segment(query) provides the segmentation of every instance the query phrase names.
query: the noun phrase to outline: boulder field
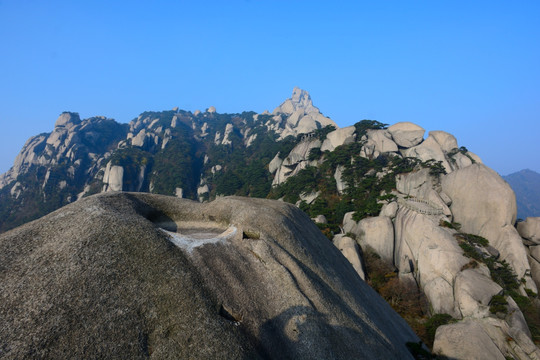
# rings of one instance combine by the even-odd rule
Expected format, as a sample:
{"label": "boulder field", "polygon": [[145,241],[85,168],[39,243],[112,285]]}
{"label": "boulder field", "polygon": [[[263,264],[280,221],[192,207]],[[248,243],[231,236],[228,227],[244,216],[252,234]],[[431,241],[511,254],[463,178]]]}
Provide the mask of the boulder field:
{"label": "boulder field", "polygon": [[[371,280],[362,255],[376,253],[398,276],[421,289],[429,302],[429,315],[450,314],[454,322],[440,327],[435,335],[434,352],[452,358],[495,358],[540,359],[538,326],[530,331],[518,303],[531,319],[529,301],[537,311],[540,280],[540,217],[516,222],[516,197],[507,183],[448,132],[426,130],[408,121],[389,126],[369,119],[341,129],[314,106],[308,92],[295,87],[292,95],[272,112],[220,114],[211,106],[205,112],[177,110],[143,113],[126,125],[101,116],[80,120],[78,113],[62,113],[52,132],[29,138],[8,173],[0,175],[0,231],[5,231],[71,203],[57,212],[0,236],[0,357],[124,357],[263,358],[400,358],[408,356],[404,343],[418,339],[397,315],[360,279]],[[314,221],[290,204],[253,199],[219,198],[228,193],[295,201]],[[143,193],[169,194],[198,200],[204,204]],[[334,246],[322,235],[313,221],[332,239]]]}
{"label": "boulder field", "polygon": [[[537,240],[539,235],[537,218],[530,218],[514,227],[516,219],[516,204],[514,194],[507,183],[496,173],[481,163],[470,163],[445,175],[435,176],[427,169],[420,169],[397,177],[396,199],[386,203],[378,216],[365,218],[356,223],[352,218],[352,213],[346,213],[343,223],[343,231],[355,237],[358,244],[362,249],[371,248],[385,260],[396,267],[400,278],[413,280],[428,298],[431,314],[450,314],[457,322],[439,327],[435,336],[434,353],[457,359],[502,359],[510,357],[518,359],[540,359],[540,351],[533,342],[526,320],[517,305],[492,278],[490,270],[483,262],[472,260],[459,245],[464,234],[472,234],[489,240],[489,245],[472,245],[472,251],[482,258],[496,259],[499,264],[506,262],[520,281],[520,291],[524,295],[528,292],[536,293],[540,278],[540,254]],[[489,309],[495,295],[503,296],[507,303],[505,313],[494,313]],[[353,259],[354,255],[348,254],[347,258]]]}

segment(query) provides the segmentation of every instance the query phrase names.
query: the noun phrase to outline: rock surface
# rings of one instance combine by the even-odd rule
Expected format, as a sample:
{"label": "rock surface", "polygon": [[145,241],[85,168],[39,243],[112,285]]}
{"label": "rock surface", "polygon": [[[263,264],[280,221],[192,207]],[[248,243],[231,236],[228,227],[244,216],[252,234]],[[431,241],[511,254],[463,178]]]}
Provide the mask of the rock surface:
{"label": "rock surface", "polygon": [[350,263],[358,274],[362,280],[365,280],[365,274],[361,251],[354,239],[346,236],[340,235],[336,235],[333,240],[334,245],[341,251],[343,255]]}
{"label": "rock surface", "polygon": [[[322,115],[317,107],[313,106],[311,98],[308,92],[297,87],[294,87],[292,96],[275,109],[272,113],[279,118],[274,119],[279,123],[280,113],[288,116],[286,123],[284,128],[277,126],[274,129],[280,133],[280,138],[282,139],[290,135],[295,136],[299,134],[305,134],[330,125],[337,128],[336,122]],[[271,124],[268,128],[273,128]]]}
{"label": "rock surface", "polygon": [[354,211],[352,212],[348,212],[344,215],[343,222],[343,229],[344,233],[351,233],[357,236],[361,235],[360,234],[358,223],[353,219]]}
{"label": "rock surface", "polygon": [[517,230],[520,236],[526,239],[540,244],[540,217],[526,217],[525,221],[521,221],[517,223]]}
{"label": "rock surface", "polygon": [[435,140],[434,136],[430,135],[425,141],[418,145],[404,150],[402,154],[406,157],[411,157],[419,159],[422,161],[426,161],[431,160],[440,161],[448,174],[453,170],[450,165],[446,159],[445,154],[442,149],[439,143]]}
{"label": "rock surface", "polygon": [[342,358],[396,359],[411,358],[404,343],[418,340],[410,328],[355,272],[353,268],[340,253],[320,232],[307,216],[291,205],[276,201],[240,198],[223,198],[204,204],[178,198],[136,193],[107,193],[87,198],[58,210],[38,220],[0,235],[0,275],[3,299],[0,303],[0,347],[3,358],[139,358],[151,356],[157,358]]}
{"label": "rock surface", "polygon": [[336,188],[339,194],[343,194],[344,190],[346,189],[347,185],[343,180],[342,175],[343,175],[344,167],[342,166],[337,166],[335,171],[334,174],[334,178],[336,182]]}
{"label": "rock surface", "polygon": [[422,142],[425,131],[426,130],[417,125],[410,122],[399,122],[389,127],[387,130],[391,135],[394,142],[398,145],[405,148],[409,148],[417,145]]}
{"label": "rock surface", "polygon": [[392,139],[392,137],[388,131],[389,130],[367,130],[366,141],[362,149],[361,154],[363,157],[370,158],[377,158],[380,154],[390,152],[398,152],[398,147]]}
{"label": "rock surface", "polygon": [[394,251],[394,228],[391,219],[382,215],[377,217],[370,217],[362,219],[358,224],[358,235],[357,239],[362,247],[369,246],[379,254],[383,260],[392,263]]}
{"label": "rock surface", "polygon": [[433,216],[424,215],[404,207],[400,207],[394,221],[395,227],[395,240],[394,263],[399,270],[401,275],[412,273],[419,285],[424,291],[435,313],[446,313],[460,319],[461,315],[455,307],[455,301],[453,284],[457,275],[463,266],[470,261],[462,255],[462,251],[449,230],[438,226],[438,219]]}
{"label": "rock surface", "polygon": [[278,170],[281,165],[283,161],[279,156],[281,154],[278,152],[269,164],[269,169],[268,169],[271,174],[273,174]]}
{"label": "rock surface", "polygon": [[355,138],[355,126],[349,126],[341,129],[337,129],[327,134],[326,138],[322,144],[321,151],[333,151],[336,147],[354,142]]}
{"label": "rock surface", "polygon": [[[286,181],[289,177],[293,176],[303,169],[310,165],[309,159],[309,155],[312,149],[320,148],[321,144],[321,141],[317,139],[307,139],[302,141],[296,145],[282,162],[275,174],[272,184],[274,186],[278,185]],[[274,158],[275,162],[274,165],[277,166],[278,161]]]}
{"label": "rock surface", "polygon": [[234,128],[232,124],[227,124],[225,130],[222,142],[220,143],[223,145],[230,145],[232,142],[229,137],[231,133],[232,133]]}
{"label": "rock surface", "polygon": [[104,185],[103,190],[104,192],[111,191],[122,191],[123,187],[123,178],[124,170],[122,166],[113,165],[109,162],[106,168],[103,180]]}
{"label": "rock surface", "polygon": [[447,153],[454,149],[458,148],[458,144],[456,139],[453,135],[448,133],[444,131],[430,131],[429,134],[428,138],[431,137],[438,143],[442,151],[446,152]]}
{"label": "rock surface", "polygon": [[503,320],[492,317],[480,319],[468,319],[462,322],[441,326],[436,330],[433,352],[451,359],[518,359],[536,359],[540,358],[540,351],[534,344],[525,332],[521,331],[518,327],[511,327]]}
{"label": "rock surface", "polygon": [[[378,216],[354,223],[349,212],[343,220],[343,233],[352,232],[360,247],[373,247],[385,260],[398,268],[400,279],[414,280],[429,299],[432,313],[444,312],[466,321],[474,319],[502,352],[506,351],[505,337],[517,338],[513,358],[534,348],[525,339],[529,336],[522,313],[508,297],[508,315],[503,319],[496,319],[488,310],[490,298],[501,289],[490,279],[488,267],[464,257],[457,243],[464,240],[456,232],[459,227],[455,222],[465,224],[461,231],[487,237],[493,246],[475,248],[480,253],[507,260],[530,289],[536,292],[540,277],[540,252],[535,230],[527,230],[528,222],[520,225],[520,235],[513,226],[512,194],[493,172],[486,170],[477,156],[458,146],[454,136],[441,131],[432,131],[424,141],[424,130],[415,124],[401,123],[387,129],[367,130],[362,138],[356,139],[356,126],[329,132],[323,141],[319,129],[335,123],[322,115],[307,92],[295,87],[294,94],[272,113],[217,114],[213,108],[200,114],[183,111],[145,112],[128,124],[120,124],[102,117],[81,120],[76,113],[62,113],[52,132],[31,138],[18,156],[12,169],[0,177],[0,204],[4,204],[0,219],[0,232],[39,217],[63,205],[100,191],[147,191],[209,201],[221,194],[241,193],[253,196],[267,196],[270,185],[281,185],[307,167],[317,178],[303,180],[306,184],[292,182],[279,187],[272,196],[297,200],[297,206],[310,207],[310,215],[325,214],[334,232],[340,224],[331,211],[324,209],[325,203],[338,213],[351,209],[348,198],[352,194],[356,203],[358,192],[345,187],[365,185],[351,180],[351,173],[361,181],[365,175],[392,185],[391,177],[401,171],[408,172],[397,176],[395,187],[386,187],[378,201],[383,207]],[[225,226],[209,221],[214,224],[208,232],[212,237],[187,241],[185,236],[173,231],[166,237],[191,259],[201,259],[200,254],[212,247],[225,247],[239,240],[234,235],[238,228]],[[312,267],[299,266],[310,274],[305,276],[287,268],[288,276],[272,261],[279,250],[263,253],[250,246],[248,254],[237,249],[237,259],[227,252],[214,258],[229,263],[260,255],[267,269],[274,271],[270,277],[293,278],[298,287],[307,276],[313,284]],[[226,269],[217,275],[205,265],[219,260],[208,260],[203,264],[189,260],[199,275],[210,274],[202,283],[210,289],[202,297],[230,298],[222,283],[230,287],[228,292],[252,293],[231,280],[221,281],[232,270]],[[254,325],[244,332],[246,322],[235,320],[246,311],[237,312],[231,301],[222,304],[224,317],[243,328],[239,334],[252,339],[260,334]],[[338,246],[354,265],[346,271],[360,274],[361,248],[347,241]],[[416,159],[442,161],[449,176],[431,175],[427,166],[399,160],[403,156],[411,156]],[[309,301],[296,301],[293,306],[311,306],[319,310],[325,308],[311,295],[322,292],[305,284],[300,290]],[[256,245],[260,232],[247,230],[241,237]],[[273,284],[274,288],[287,288],[293,299],[304,299],[277,279]],[[348,152],[321,153],[349,143]],[[271,314],[257,309],[268,320],[278,313],[277,306]],[[71,257],[90,256],[77,250]],[[142,347],[146,347],[145,332],[141,330]],[[244,277],[244,270],[234,270],[236,276]],[[251,300],[261,298],[257,295],[244,295]],[[305,230],[302,224],[295,231],[302,234]],[[180,228],[171,222],[167,229]],[[5,347],[0,343],[0,357]],[[301,245],[304,256],[309,252]],[[290,330],[292,325],[288,324],[282,328]],[[258,344],[253,351],[260,354]],[[281,227],[279,218],[274,226]]]}
{"label": "rock surface", "polygon": [[484,330],[481,325],[474,321],[468,321],[455,324],[442,326],[437,329],[433,351],[436,354],[444,355],[453,359],[499,360],[505,360],[504,356],[499,349]]}
{"label": "rock surface", "polygon": [[519,279],[524,278],[528,281],[526,285],[532,290],[536,292],[536,286],[528,274],[530,269],[527,259],[527,254],[523,245],[521,239],[513,225],[516,219],[516,202],[514,193],[508,184],[494,171],[482,164],[474,164],[468,167],[460,169],[442,177],[442,190],[453,200],[450,208],[454,216],[454,220],[462,225],[461,231],[485,237],[500,253],[501,259],[506,261],[511,265]]}
{"label": "rock surface", "polygon": [[482,318],[489,316],[489,304],[493,296],[502,293],[502,288],[494,282],[480,270],[474,269],[468,269],[459,273],[455,281],[455,298],[460,311],[463,317],[471,317]]}
{"label": "rock surface", "polygon": [[327,224],[327,220],[325,216],[323,215],[318,215],[312,219],[315,223],[326,224]]}
{"label": "rock surface", "polygon": [[59,117],[55,123],[55,128],[60,127],[67,127],[71,125],[76,125],[80,123],[81,121],[79,115],[74,113],[64,112]]}

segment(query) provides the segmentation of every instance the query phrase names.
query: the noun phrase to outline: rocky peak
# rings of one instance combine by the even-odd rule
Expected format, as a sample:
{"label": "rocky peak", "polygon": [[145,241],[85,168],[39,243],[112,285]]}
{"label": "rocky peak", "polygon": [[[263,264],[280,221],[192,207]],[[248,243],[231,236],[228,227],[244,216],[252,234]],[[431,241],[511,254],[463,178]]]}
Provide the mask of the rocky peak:
{"label": "rocky peak", "polygon": [[319,109],[313,106],[310,94],[308,92],[297,87],[296,86],[293,90],[292,96],[275,109],[273,113],[275,114],[282,113],[290,115],[303,109],[303,114],[316,113],[320,113]]}
{"label": "rocky peak", "polygon": [[55,128],[58,127],[67,127],[71,125],[75,125],[80,124],[81,120],[78,113],[70,112],[63,112],[56,121],[55,124]]}
{"label": "rocky peak", "polygon": [[298,107],[302,107],[306,108],[310,106],[312,106],[312,101],[310,96],[308,92],[297,87],[293,88],[293,93],[291,99],[293,103],[293,104],[297,104]]}
{"label": "rocky peak", "polygon": [[[309,133],[315,130],[331,125],[338,128],[334,121],[324,116],[317,107],[313,106],[311,98],[308,92],[295,86],[291,97],[285,101],[273,111],[274,119],[274,123],[268,127],[280,134],[280,140],[288,136]],[[283,116],[286,118],[286,122],[281,122]]]}

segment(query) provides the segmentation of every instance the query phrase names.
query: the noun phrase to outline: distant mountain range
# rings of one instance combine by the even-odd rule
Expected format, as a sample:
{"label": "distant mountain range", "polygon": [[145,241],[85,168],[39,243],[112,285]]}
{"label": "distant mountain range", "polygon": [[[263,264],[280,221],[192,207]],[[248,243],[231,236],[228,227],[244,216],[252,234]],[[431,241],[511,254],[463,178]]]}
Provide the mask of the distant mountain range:
{"label": "distant mountain range", "polygon": [[510,184],[516,195],[516,197],[518,212],[517,214],[518,218],[524,219],[527,217],[540,217],[540,174],[534,171],[527,169],[525,169],[518,172],[507,175],[502,177]]}

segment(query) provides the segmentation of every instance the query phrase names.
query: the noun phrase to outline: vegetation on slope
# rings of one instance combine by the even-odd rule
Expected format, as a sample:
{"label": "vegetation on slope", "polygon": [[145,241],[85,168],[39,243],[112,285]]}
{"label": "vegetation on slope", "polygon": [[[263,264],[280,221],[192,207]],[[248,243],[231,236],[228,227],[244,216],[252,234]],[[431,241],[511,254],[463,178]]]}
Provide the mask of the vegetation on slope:
{"label": "vegetation on slope", "polygon": [[[519,292],[520,286],[524,280],[518,278],[508,263],[504,260],[500,260],[495,256],[491,255],[484,248],[489,245],[489,241],[480,236],[458,232],[454,235],[458,241],[459,246],[463,249],[465,256],[471,258],[471,262],[465,266],[470,267],[478,267],[477,261],[483,263],[489,268],[491,279],[503,288],[503,294],[494,295],[490,302],[490,311],[495,314],[500,313],[504,314],[508,313],[508,302],[505,297],[511,297],[516,303],[522,312],[529,328],[534,342],[540,345],[540,304],[536,294],[531,291],[527,291],[527,296],[523,295]],[[452,224],[452,228],[460,228],[459,224]],[[449,227],[448,223],[443,225]]]}

